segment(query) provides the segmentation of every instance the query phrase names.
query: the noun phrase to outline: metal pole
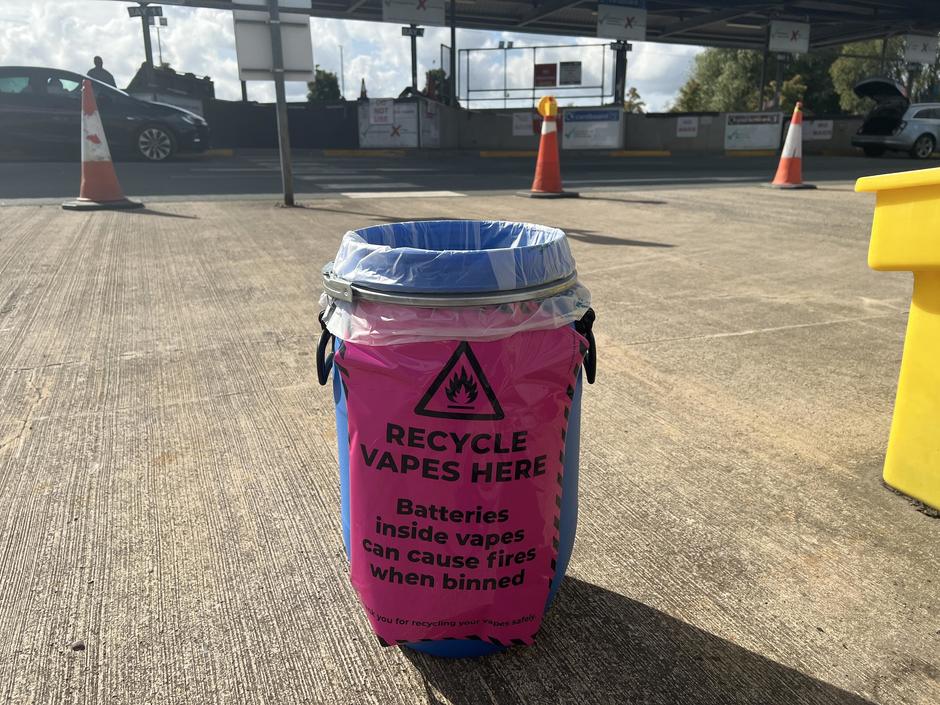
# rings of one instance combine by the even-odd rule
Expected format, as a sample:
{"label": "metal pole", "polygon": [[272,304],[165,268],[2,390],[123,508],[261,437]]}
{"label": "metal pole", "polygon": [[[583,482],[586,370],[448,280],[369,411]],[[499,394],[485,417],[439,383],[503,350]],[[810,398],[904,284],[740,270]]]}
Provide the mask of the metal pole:
{"label": "metal pole", "polygon": [[628,71],[629,60],[628,55],[630,50],[632,50],[632,45],[628,43],[626,48],[624,52],[623,71],[624,83],[624,96],[622,101],[618,103],[618,107],[622,105],[625,101],[626,91],[626,82]]}
{"label": "metal pole", "polygon": [[615,50],[615,83],[614,88],[615,92],[614,99],[614,104],[619,106],[623,105],[625,98],[626,64],[627,44],[624,42],[619,42]]}
{"label": "metal pole", "polygon": [[778,54],[776,56],[776,67],[775,88],[773,104],[774,110],[779,110],[781,97],[781,87],[783,71],[783,64],[782,55]]}
{"label": "metal pole", "polygon": [[766,80],[766,72],[769,53],[768,48],[765,46],[763,54],[763,58],[761,67],[760,76],[757,94],[757,107],[756,109],[759,113],[763,108],[763,90]]}
{"label": "metal pole", "polygon": [[284,205],[290,207],[294,206],[294,192],[286,97],[284,77],[283,54],[279,14],[278,0],[267,0],[269,15],[269,24],[271,32],[272,56],[273,69],[276,97],[276,110]]}
{"label": "metal pole", "polygon": [[465,50],[466,54],[466,96],[467,108],[469,111],[471,98],[470,68],[470,49]]}
{"label": "metal pole", "polygon": [[907,71],[906,86],[907,95],[911,102],[914,102],[913,91],[913,84],[920,65],[912,63],[907,63],[906,66]]}
{"label": "metal pole", "polygon": [[604,101],[606,97],[605,87],[606,79],[606,69],[605,65],[606,53],[606,47],[602,47],[601,50],[602,63],[601,74],[601,105],[604,105]]}
{"label": "metal pole", "polygon": [[449,104],[456,107],[457,101],[457,67],[458,63],[457,59],[456,38],[456,0],[451,0],[450,5],[450,32],[451,36],[450,59],[449,96]]}
{"label": "metal pole", "polygon": [[145,59],[148,66],[152,71],[153,68],[153,61],[152,46],[149,27],[149,19],[146,13],[146,4],[141,4],[142,11],[141,18],[144,39]]}
{"label": "metal pole", "polygon": [[341,96],[345,101],[345,84],[344,63],[343,46],[341,45],[339,46],[340,56],[340,62],[341,74],[340,78],[341,88]]}
{"label": "metal pole", "polygon": [[507,106],[507,63],[508,49],[504,47],[503,51],[504,57],[504,84],[503,88],[504,108],[505,110]]}
{"label": "metal pole", "polygon": [[765,38],[760,76],[758,89],[757,104],[757,112],[762,111],[764,106],[763,91],[766,81],[766,73],[769,54],[770,24],[768,23],[765,34]]}
{"label": "metal pole", "polygon": [[243,80],[240,81],[241,87],[241,94],[243,102],[248,102],[247,91],[247,82]]}
{"label": "metal pole", "polygon": [[414,23],[410,25],[411,31],[410,41],[411,45],[411,57],[412,79],[412,90],[416,93],[418,89],[417,66],[417,27]]}
{"label": "metal pole", "polygon": [[537,62],[537,47],[533,47],[533,77],[532,100],[532,107],[534,108],[536,105],[536,91],[534,77],[535,66]]}
{"label": "metal pole", "polygon": [[162,47],[161,35],[160,30],[160,25],[156,23],[156,27],[158,42],[158,52],[160,64],[161,68],[163,66]]}

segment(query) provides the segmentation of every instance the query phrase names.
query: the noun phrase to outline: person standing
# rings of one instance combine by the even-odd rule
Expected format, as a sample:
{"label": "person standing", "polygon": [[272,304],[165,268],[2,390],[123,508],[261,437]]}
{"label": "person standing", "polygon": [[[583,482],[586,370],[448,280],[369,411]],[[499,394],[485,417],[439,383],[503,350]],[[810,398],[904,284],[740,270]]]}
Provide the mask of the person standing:
{"label": "person standing", "polygon": [[103,59],[99,56],[95,56],[93,60],[95,66],[86,73],[89,77],[110,85],[116,87],[115,79],[111,73],[103,68]]}

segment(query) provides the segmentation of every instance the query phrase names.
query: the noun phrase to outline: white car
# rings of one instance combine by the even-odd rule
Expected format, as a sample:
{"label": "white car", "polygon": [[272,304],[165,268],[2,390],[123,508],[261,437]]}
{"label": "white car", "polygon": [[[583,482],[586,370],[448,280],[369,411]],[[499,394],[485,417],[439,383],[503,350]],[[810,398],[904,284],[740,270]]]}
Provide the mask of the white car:
{"label": "white car", "polygon": [[875,107],[870,111],[861,127],[852,139],[853,146],[862,148],[866,156],[880,156],[889,150],[909,152],[914,158],[923,159],[929,158],[940,142],[940,103],[910,103],[904,87],[891,79],[873,78],[861,82],[855,86],[854,92],[861,97],[869,97],[876,101]]}

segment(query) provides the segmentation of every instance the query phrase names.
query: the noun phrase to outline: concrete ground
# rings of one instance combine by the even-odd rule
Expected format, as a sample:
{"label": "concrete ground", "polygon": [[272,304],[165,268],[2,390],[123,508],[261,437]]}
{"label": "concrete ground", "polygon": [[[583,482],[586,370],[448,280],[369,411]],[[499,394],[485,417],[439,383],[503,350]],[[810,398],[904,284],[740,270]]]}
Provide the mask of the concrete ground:
{"label": "concrete ground", "polygon": [[[936,705],[940,700],[940,524],[880,482],[910,292],[910,275],[869,272],[865,257],[873,201],[842,183],[814,192],[781,192],[749,186],[595,194],[577,201],[532,201],[513,197],[317,200],[314,207],[286,211],[264,201],[155,204],[149,211],[81,214],[32,205],[0,208],[0,702],[17,704],[280,703],[473,705],[570,704]],[[314,381],[318,272],[348,228],[401,219],[442,217],[528,219],[565,228],[598,312],[599,382],[585,391],[580,528],[571,570],[535,646],[470,662],[443,661],[376,644],[349,583],[341,545],[331,393]]]}

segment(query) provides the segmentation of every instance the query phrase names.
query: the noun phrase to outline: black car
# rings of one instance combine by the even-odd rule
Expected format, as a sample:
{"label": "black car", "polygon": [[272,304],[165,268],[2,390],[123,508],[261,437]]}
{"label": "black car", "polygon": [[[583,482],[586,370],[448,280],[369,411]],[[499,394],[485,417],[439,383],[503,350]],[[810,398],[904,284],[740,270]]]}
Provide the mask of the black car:
{"label": "black car", "polygon": [[[87,76],[63,70],[34,67],[0,67],[0,157],[26,153],[50,157],[73,156],[80,152],[81,86]],[[209,137],[208,125],[201,116],[173,106],[137,99],[116,88],[89,78],[92,82],[98,107],[113,156],[137,157],[150,161],[164,161],[177,153],[205,151],[208,147]]]}

